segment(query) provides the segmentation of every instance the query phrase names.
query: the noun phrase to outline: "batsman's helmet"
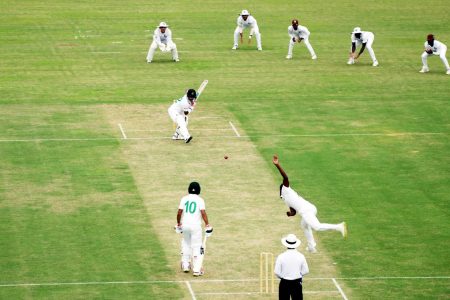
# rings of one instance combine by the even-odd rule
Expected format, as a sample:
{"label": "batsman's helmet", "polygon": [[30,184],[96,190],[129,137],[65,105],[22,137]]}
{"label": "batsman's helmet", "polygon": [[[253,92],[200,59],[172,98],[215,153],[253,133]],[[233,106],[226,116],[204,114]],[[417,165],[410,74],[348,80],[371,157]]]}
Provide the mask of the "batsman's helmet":
{"label": "batsman's helmet", "polygon": [[199,195],[201,190],[200,184],[197,182],[191,182],[188,188],[188,193],[191,194],[195,194]]}
{"label": "batsman's helmet", "polygon": [[187,92],[187,97],[190,99],[195,99],[197,98],[197,94],[195,90],[193,89],[189,89]]}

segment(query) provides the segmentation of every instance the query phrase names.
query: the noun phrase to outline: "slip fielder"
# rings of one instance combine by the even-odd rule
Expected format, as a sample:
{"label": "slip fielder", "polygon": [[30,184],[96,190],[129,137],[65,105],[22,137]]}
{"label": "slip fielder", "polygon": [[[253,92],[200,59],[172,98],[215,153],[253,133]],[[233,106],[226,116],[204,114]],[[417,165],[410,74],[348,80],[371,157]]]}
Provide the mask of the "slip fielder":
{"label": "slip fielder", "polygon": [[147,63],[151,63],[153,59],[154,54],[158,46],[162,52],[172,52],[172,58],[174,62],[178,62],[179,60],[176,44],[172,40],[172,33],[168,26],[165,22],[161,22],[154,32],[153,36],[153,40],[150,46],[146,59]]}
{"label": "slip fielder", "polygon": [[446,74],[450,76],[450,67],[446,57],[447,47],[445,44],[437,40],[435,40],[435,38],[433,34],[429,34],[427,37],[427,41],[423,44],[425,49],[422,55],[421,55],[423,66],[421,70],[418,72],[422,73],[426,73],[430,71],[428,65],[427,60],[429,56],[435,55],[439,56],[441,60],[446,68]]}
{"label": "slip fielder", "polygon": [[[351,40],[352,42],[350,56],[347,64],[351,65],[356,63],[356,61],[364,51],[366,47],[373,62],[372,66],[376,67],[379,64],[376,58],[372,45],[374,41],[374,33],[367,31],[361,31],[361,27],[355,27],[351,34]],[[355,54],[356,48],[361,45],[361,48],[358,54]]]}
{"label": "slip fielder", "polygon": [[257,48],[260,52],[262,50],[261,41],[261,34],[260,34],[258,25],[256,19],[252,16],[251,16],[247,10],[242,10],[241,14],[238,16],[237,21],[237,26],[234,33],[234,44],[232,48],[232,50],[236,50],[238,47],[238,43],[239,37],[243,34],[243,30],[247,28],[251,29],[249,38],[254,34],[256,38],[257,44]]}
{"label": "slip fielder", "polygon": [[307,27],[299,25],[299,21],[297,19],[293,19],[291,23],[291,26],[288,27],[288,34],[290,37],[288,52],[286,58],[291,60],[292,56],[293,48],[296,42],[300,43],[303,40],[313,60],[317,59],[317,57],[314,50],[309,41],[310,32],[309,31]]}

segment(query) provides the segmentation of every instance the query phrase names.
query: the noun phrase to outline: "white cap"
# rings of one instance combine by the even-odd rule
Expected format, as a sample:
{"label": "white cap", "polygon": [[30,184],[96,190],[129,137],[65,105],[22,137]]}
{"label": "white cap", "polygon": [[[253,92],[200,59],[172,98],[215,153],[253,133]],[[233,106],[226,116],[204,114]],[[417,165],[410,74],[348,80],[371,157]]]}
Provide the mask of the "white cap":
{"label": "white cap", "polygon": [[157,27],[165,27],[165,28],[169,26],[164,22],[160,22],[159,26]]}
{"label": "white cap", "polygon": [[300,246],[301,242],[294,234],[290,234],[281,239],[281,243],[286,247],[290,249],[292,249],[296,248]]}
{"label": "white cap", "polygon": [[354,28],[352,33],[361,33],[361,28],[360,27],[356,27]]}
{"label": "white cap", "polygon": [[246,10],[242,10],[241,15],[250,15],[248,11]]}

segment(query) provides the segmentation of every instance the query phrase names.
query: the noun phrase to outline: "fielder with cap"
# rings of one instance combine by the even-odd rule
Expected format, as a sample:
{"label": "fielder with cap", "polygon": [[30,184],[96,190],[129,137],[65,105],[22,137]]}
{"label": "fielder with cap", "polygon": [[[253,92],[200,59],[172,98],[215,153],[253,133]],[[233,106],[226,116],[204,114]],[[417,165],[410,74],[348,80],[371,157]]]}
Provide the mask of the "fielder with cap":
{"label": "fielder with cap", "polygon": [[422,55],[421,55],[423,66],[421,70],[418,72],[422,73],[426,73],[430,71],[428,65],[427,60],[429,56],[435,55],[439,56],[441,60],[446,68],[446,74],[450,76],[450,67],[446,57],[447,47],[446,45],[441,42],[437,40],[435,40],[434,34],[430,34],[427,36],[427,40],[424,45],[425,49]]}
{"label": "fielder with cap", "polygon": [[279,255],[276,260],[274,272],[277,277],[280,278],[279,291],[279,300],[294,300],[303,299],[302,288],[302,277],[310,272],[304,255],[297,251],[296,249],[300,246],[301,242],[294,234],[290,234],[281,239],[281,243],[288,249]]}
{"label": "fielder with cap", "polygon": [[208,237],[212,235],[213,229],[209,223],[205,207],[205,200],[199,196],[201,189],[199,182],[191,182],[188,188],[188,194],[182,198],[179,205],[176,219],[178,220],[175,229],[177,233],[182,233],[183,236],[181,244],[181,267],[184,273],[188,273],[190,270],[192,261],[192,268],[193,276],[200,276],[204,274],[203,266],[204,252],[204,245],[202,245],[202,232],[201,219],[203,219],[205,226],[205,236]]}
{"label": "fielder with cap", "polygon": [[313,60],[317,59],[317,57],[314,50],[309,41],[310,32],[309,31],[307,27],[299,25],[299,21],[297,19],[293,19],[290,26],[288,28],[288,34],[290,37],[288,52],[286,58],[291,60],[292,56],[293,48],[296,42],[300,43],[303,39],[307,48],[310,53]]}
{"label": "fielder with cap", "polygon": [[283,178],[283,182],[280,186],[280,196],[288,207],[289,211],[285,214],[289,217],[295,216],[298,212],[301,217],[301,227],[303,230],[308,243],[307,250],[312,253],[316,253],[316,242],[315,242],[312,230],[318,231],[333,230],[340,232],[344,238],[347,236],[347,227],[345,222],[337,224],[329,224],[320,222],[317,217],[317,209],[315,205],[306,200],[295,192],[290,186],[289,180],[287,175],[281,166],[277,155],[273,155],[273,164],[276,166]]}
{"label": "fielder with cap", "polygon": [[173,61],[178,62],[179,60],[176,44],[172,40],[172,33],[168,26],[165,22],[161,22],[154,32],[153,36],[153,40],[150,46],[146,59],[147,63],[151,63],[155,52],[158,47],[163,52],[171,52]]}
{"label": "fielder with cap", "polygon": [[173,140],[183,140],[188,144],[193,138],[190,134],[187,127],[188,125],[188,116],[194,109],[196,103],[197,95],[196,91],[193,89],[189,89],[186,94],[177,100],[174,100],[174,103],[169,107],[168,112],[171,119],[176,124],[176,128],[175,132],[172,137]]}
{"label": "fielder with cap", "polygon": [[[352,42],[350,56],[347,64],[351,65],[356,63],[356,61],[364,51],[366,47],[368,51],[373,62],[372,66],[376,67],[378,64],[372,45],[374,41],[374,33],[367,31],[361,31],[361,27],[355,27],[351,35],[351,40]],[[361,45],[361,48],[358,54],[355,54],[356,48]]]}
{"label": "fielder with cap", "polygon": [[248,28],[252,29],[251,30],[249,38],[254,34],[256,38],[257,44],[257,48],[260,52],[262,50],[261,41],[261,34],[260,34],[258,25],[256,19],[252,16],[251,16],[247,10],[242,10],[241,14],[238,16],[237,21],[237,26],[234,33],[234,44],[232,48],[232,50],[236,50],[238,48],[238,44],[239,36],[242,35],[244,29]]}

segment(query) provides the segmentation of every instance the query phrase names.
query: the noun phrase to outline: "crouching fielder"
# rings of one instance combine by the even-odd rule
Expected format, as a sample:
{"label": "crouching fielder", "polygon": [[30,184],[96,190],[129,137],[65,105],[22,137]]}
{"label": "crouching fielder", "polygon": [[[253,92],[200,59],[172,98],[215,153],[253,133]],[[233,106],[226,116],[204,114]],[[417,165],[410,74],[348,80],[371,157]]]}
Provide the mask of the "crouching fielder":
{"label": "crouching fielder", "polygon": [[278,156],[274,155],[273,158],[273,162],[279,171],[283,178],[283,182],[280,186],[280,196],[289,208],[287,215],[289,217],[295,216],[297,211],[301,217],[301,225],[308,243],[307,248],[308,251],[313,253],[317,252],[316,247],[316,242],[315,242],[312,230],[318,231],[333,230],[340,232],[344,238],[347,236],[347,229],[345,221],[339,224],[329,224],[320,222],[317,217],[317,208],[311,203],[300,196],[290,187],[289,180],[287,175],[280,165],[279,162]]}
{"label": "crouching fielder", "polygon": [[[374,33],[366,31],[361,31],[361,27],[355,27],[351,35],[351,40],[352,42],[350,56],[347,64],[355,64],[357,60],[364,51],[366,47],[373,62],[372,66],[376,67],[379,64],[376,58],[374,51],[372,47],[374,40]],[[362,45],[358,54],[355,52],[358,46]]]}
{"label": "crouching fielder", "polygon": [[310,33],[307,27],[299,25],[299,23],[297,19],[293,19],[295,20],[292,20],[292,25],[288,27],[288,35],[290,36],[290,40],[289,44],[287,59],[291,59],[292,57],[293,48],[296,42],[300,43],[303,40],[313,60],[317,59],[317,57],[315,53],[313,48],[310,43],[309,40]]}
{"label": "crouching fielder", "polygon": [[168,111],[169,115],[172,120],[176,125],[176,130],[172,138],[174,140],[179,140],[184,139],[185,143],[189,143],[192,139],[187,127],[188,123],[188,115],[193,111],[195,106],[197,95],[196,91],[193,89],[189,89],[185,95],[177,100],[169,107]]}
{"label": "crouching fielder", "polygon": [[192,268],[193,276],[200,276],[204,274],[203,266],[204,250],[204,244],[202,244],[202,234],[201,219],[203,219],[205,226],[205,239],[211,235],[213,230],[212,226],[209,224],[206,212],[204,199],[199,196],[201,188],[198,182],[191,182],[188,188],[188,195],[183,197],[181,200],[178,208],[176,232],[183,235],[181,246],[181,269],[186,273],[190,271],[192,261]]}
{"label": "crouching fielder", "polygon": [[424,45],[425,49],[421,57],[422,59],[423,66],[421,70],[418,72],[422,73],[426,73],[429,72],[428,63],[427,65],[427,60],[429,56],[435,55],[439,56],[441,60],[446,68],[446,74],[450,76],[450,67],[446,57],[447,47],[445,44],[436,40],[435,39],[433,34],[429,34],[427,37],[427,40]]}
{"label": "crouching fielder", "polygon": [[165,22],[161,22],[158,28],[155,29],[153,36],[153,40],[150,46],[146,59],[147,63],[151,63],[153,59],[154,54],[158,46],[162,52],[172,52],[172,57],[173,61],[178,62],[179,60],[176,44],[172,40],[172,33],[168,26]]}

